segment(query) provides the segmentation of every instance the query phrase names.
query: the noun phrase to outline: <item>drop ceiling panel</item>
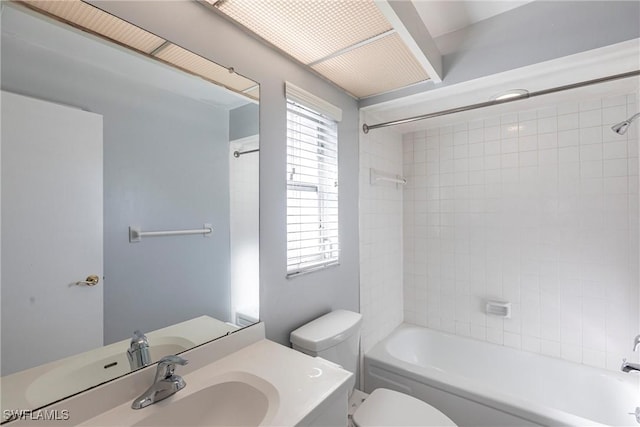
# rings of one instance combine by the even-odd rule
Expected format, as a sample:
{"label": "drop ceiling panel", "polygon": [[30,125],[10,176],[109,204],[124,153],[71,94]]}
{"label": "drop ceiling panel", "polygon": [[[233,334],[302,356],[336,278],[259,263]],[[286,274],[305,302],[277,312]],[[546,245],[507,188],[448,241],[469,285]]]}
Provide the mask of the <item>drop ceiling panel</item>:
{"label": "drop ceiling panel", "polygon": [[80,0],[48,0],[42,1],[22,0],[17,2],[56,18],[73,26],[100,36],[159,59],[180,69],[203,78],[208,81],[228,88],[236,92],[241,93],[254,90],[244,96],[257,100],[259,96],[259,86],[253,81],[235,73],[230,73],[228,69],[171,43],[155,35]]}
{"label": "drop ceiling panel", "polygon": [[160,59],[192,73],[203,77],[214,82],[217,82],[225,86],[240,92],[255,86],[255,82],[235,73],[231,73],[228,69],[217,64],[174,44],[169,44],[153,55]]}
{"label": "drop ceiling panel", "polygon": [[165,40],[157,36],[101,10],[78,0],[54,1],[25,1],[24,3],[86,29],[143,52],[148,53],[160,46]]}
{"label": "drop ceiling panel", "polygon": [[311,67],[316,71],[357,97],[360,98],[376,94],[423,81],[430,78],[403,42],[398,34],[393,33],[374,42],[321,62]]}
{"label": "drop ceiling panel", "polygon": [[372,0],[223,0],[216,6],[218,10],[275,46],[305,64],[309,64],[326,57],[348,47],[392,29],[389,23]]}

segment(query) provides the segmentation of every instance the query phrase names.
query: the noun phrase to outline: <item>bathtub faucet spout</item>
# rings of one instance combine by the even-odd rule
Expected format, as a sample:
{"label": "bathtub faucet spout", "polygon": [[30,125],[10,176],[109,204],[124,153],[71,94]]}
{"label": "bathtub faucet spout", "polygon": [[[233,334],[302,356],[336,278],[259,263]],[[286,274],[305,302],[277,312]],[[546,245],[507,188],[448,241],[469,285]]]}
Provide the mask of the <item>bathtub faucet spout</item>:
{"label": "bathtub faucet spout", "polygon": [[631,371],[640,371],[640,364],[632,363],[626,361],[626,359],[623,359],[623,364],[622,362],[621,369],[622,371],[627,373]]}
{"label": "bathtub faucet spout", "polygon": [[633,351],[637,351],[637,350],[640,345],[640,335],[638,335],[634,338],[634,342]]}

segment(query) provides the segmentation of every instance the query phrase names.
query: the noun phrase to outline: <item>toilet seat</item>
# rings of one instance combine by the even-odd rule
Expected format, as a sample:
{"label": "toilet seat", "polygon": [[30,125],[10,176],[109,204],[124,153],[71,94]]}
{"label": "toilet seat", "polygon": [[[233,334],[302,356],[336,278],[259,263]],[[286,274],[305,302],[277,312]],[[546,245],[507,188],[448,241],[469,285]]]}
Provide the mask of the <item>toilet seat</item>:
{"label": "toilet seat", "polygon": [[387,389],[380,388],[373,391],[365,401],[360,406],[353,415],[353,421],[357,427],[388,426],[456,426],[451,419],[432,406],[420,400],[405,394]]}

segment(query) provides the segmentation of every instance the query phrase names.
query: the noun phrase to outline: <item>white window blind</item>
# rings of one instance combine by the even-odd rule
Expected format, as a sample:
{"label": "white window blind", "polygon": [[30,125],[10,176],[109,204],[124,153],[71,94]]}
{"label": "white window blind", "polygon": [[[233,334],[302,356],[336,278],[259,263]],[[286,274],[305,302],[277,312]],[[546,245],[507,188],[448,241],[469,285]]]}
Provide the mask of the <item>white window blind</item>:
{"label": "white window blind", "polygon": [[338,148],[337,121],[291,98],[288,92],[287,97],[287,276],[290,277],[339,263],[338,202]]}

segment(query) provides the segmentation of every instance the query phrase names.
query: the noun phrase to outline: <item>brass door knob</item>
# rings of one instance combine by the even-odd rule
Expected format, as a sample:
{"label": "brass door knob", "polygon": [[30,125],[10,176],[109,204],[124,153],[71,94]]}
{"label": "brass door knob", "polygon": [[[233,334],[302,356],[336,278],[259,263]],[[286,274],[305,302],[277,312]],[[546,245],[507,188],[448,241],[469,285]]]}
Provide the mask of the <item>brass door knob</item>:
{"label": "brass door knob", "polygon": [[76,285],[80,285],[93,286],[97,285],[99,281],[99,277],[96,275],[90,275],[84,280],[86,281],[80,281],[76,282]]}

